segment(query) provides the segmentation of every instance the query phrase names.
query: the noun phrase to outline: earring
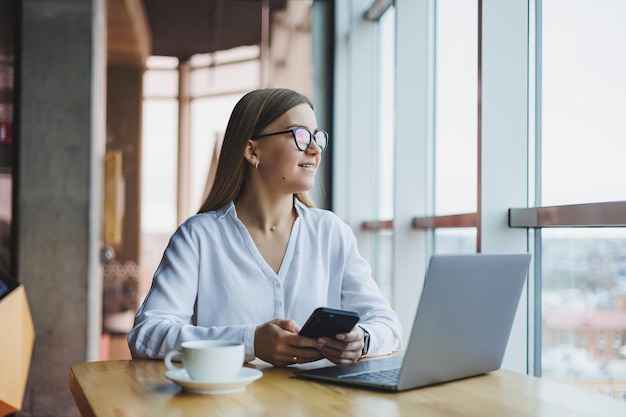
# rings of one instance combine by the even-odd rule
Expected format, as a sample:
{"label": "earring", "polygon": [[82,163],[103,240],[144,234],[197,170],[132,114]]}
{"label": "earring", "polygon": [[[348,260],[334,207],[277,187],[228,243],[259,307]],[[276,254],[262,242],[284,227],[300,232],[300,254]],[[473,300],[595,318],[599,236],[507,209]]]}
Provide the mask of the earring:
{"label": "earring", "polygon": [[258,169],[259,163],[260,162],[256,161],[254,168],[256,171]]}

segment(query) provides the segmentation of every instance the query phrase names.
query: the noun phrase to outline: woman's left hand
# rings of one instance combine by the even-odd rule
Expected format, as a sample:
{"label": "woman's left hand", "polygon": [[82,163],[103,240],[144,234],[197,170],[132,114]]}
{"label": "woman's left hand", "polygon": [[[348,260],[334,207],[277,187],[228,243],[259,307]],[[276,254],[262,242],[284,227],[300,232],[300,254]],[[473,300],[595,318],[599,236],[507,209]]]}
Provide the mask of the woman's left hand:
{"label": "woman's left hand", "polygon": [[364,334],[362,329],[357,324],[350,332],[337,334],[335,338],[330,337],[321,337],[316,339],[317,347],[320,351],[327,359],[336,364],[346,364],[356,362],[361,356],[364,345]]}

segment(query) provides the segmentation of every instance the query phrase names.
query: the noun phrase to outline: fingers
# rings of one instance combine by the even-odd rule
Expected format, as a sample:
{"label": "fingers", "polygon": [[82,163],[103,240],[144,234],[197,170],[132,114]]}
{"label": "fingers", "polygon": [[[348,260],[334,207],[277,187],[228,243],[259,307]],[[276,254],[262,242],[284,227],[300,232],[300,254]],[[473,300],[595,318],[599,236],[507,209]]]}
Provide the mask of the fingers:
{"label": "fingers", "polygon": [[323,358],[322,353],[317,349],[315,340],[303,338],[297,335],[298,327],[294,321],[277,319],[258,326],[255,331],[254,341],[255,355],[259,358],[275,366],[284,366],[295,363],[302,363],[309,362]]}
{"label": "fingers", "polygon": [[280,364],[274,366],[285,366],[293,364],[298,364],[311,362],[319,360],[324,358],[324,356],[318,349],[312,348],[297,348],[289,351],[289,353],[285,353],[281,358]]}
{"label": "fingers", "polygon": [[274,359],[268,362],[277,367],[282,367],[294,364],[298,364],[311,362],[325,358],[324,355],[318,350],[314,348],[299,348],[297,349],[292,349],[287,352],[284,352],[276,355]]}
{"label": "fingers", "polygon": [[354,348],[353,345],[348,345],[343,349],[328,345],[318,344],[318,348],[321,354],[325,357],[332,362],[336,364],[344,364],[356,362],[361,356],[362,348]]}
{"label": "fingers", "polygon": [[334,338],[319,338],[316,340],[317,346],[320,351],[327,359],[336,364],[343,364],[355,362],[361,357],[361,353],[364,347],[363,334],[361,329],[355,326],[355,327],[351,332],[339,334]]}
{"label": "fingers", "polygon": [[333,338],[323,337],[316,339],[316,342],[319,347],[323,346],[340,350],[351,350],[361,352],[364,346],[364,343],[362,330],[359,330],[354,331],[354,330],[349,333],[342,333],[338,334]]}
{"label": "fingers", "polygon": [[336,364],[344,364],[356,362],[361,356],[363,346],[363,342],[340,343],[332,339],[322,338],[318,340],[318,349],[327,359]]}
{"label": "fingers", "polygon": [[288,331],[292,333],[299,333],[300,329],[300,328],[295,321],[291,320],[282,319],[278,319],[271,322],[275,324],[281,328]]}
{"label": "fingers", "polygon": [[275,366],[286,366],[292,364],[310,362],[325,358],[336,364],[343,364],[355,362],[360,358],[364,344],[362,330],[356,325],[350,332],[337,334],[334,339],[325,337],[314,339],[297,336],[300,329],[293,320],[276,319],[257,327],[255,333],[255,356]]}

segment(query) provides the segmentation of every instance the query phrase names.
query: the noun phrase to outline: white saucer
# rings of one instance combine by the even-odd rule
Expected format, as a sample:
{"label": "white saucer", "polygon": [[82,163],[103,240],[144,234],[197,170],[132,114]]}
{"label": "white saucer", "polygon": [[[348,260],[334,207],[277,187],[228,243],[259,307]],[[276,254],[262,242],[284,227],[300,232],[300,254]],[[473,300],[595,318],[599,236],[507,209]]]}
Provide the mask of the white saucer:
{"label": "white saucer", "polygon": [[244,391],[246,386],[256,380],[262,377],[263,373],[256,369],[246,367],[242,367],[235,379],[227,382],[207,382],[192,380],[185,369],[169,370],[165,372],[165,377],[182,387],[185,391],[200,394],[226,394],[240,392]]}

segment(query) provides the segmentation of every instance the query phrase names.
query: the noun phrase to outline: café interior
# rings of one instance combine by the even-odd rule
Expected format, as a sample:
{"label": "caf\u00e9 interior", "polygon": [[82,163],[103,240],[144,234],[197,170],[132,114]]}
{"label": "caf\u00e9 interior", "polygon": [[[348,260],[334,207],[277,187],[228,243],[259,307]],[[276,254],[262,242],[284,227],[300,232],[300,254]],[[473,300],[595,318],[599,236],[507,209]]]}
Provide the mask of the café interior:
{"label": "caf\u00e9 interior", "polygon": [[[250,89],[287,86],[312,98],[319,126],[330,133],[330,143],[310,194],[317,206],[335,211],[354,230],[361,253],[372,266],[372,275],[398,315],[405,330],[411,327],[429,257],[441,253],[531,253],[532,261],[507,348],[503,368],[573,386],[588,392],[626,402],[626,201],[623,115],[626,111],[626,59],[615,51],[626,50],[626,5],[619,1],[511,0],[210,0],[0,0],[0,271],[23,288],[32,325],[32,342],[22,340],[20,363],[27,363],[26,372],[0,370],[0,396],[4,386],[19,387],[19,402],[0,409],[21,416],[79,416],[68,386],[68,370],[74,363],[131,358],[125,338],[172,232],[196,211],[212,182],[222,137],[232,106]],[[16,319],[2,308],[0,296],[1,330]],[[0,350],[18,343],[2,334]]]}

